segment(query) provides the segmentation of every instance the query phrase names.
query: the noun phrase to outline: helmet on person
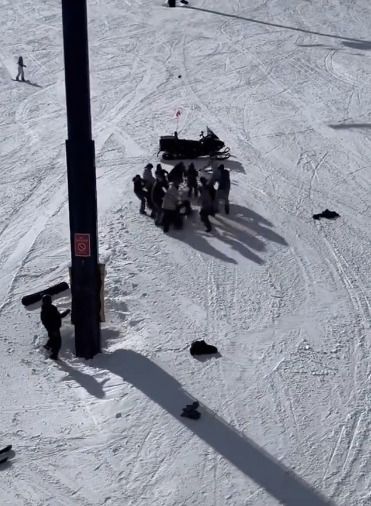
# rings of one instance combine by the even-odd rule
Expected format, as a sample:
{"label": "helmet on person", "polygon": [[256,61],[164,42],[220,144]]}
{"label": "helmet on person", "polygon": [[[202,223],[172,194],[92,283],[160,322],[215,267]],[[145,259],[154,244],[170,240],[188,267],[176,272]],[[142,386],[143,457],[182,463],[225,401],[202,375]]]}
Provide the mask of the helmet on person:
{"label": "helmet on person", "polygon": [[50,305],[52,303],[52,299],[51,295],[47,294],[44,294],[42,297],[42,304],[45,305]]}

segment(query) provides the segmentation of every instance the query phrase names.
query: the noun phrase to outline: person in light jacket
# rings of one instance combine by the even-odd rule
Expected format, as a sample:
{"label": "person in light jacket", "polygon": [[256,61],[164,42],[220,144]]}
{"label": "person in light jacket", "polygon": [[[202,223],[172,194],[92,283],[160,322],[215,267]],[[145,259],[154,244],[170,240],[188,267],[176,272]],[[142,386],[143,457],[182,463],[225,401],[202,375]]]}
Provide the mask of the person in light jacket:
{"label": "person in light jacket", "polygon": [[170,183],[169,189],[166,192],[163,198],[162,204],[163,216],[163,220],[162,222],[163,226],[163,230],[166,234],[169,230],[170,223],[175,224],[177,221],[178,205],[180,200],[178,190],[178,185],[175,183]]}
{"label": "person in light jacket", "polygon": [[156,179],[152,187],[151,194],[151,198],[153,206],[154,217],[155,221],[155,225],[160,225],[162,221],[162,207],[163,199],[167,189],[165,185],[166,184],[164,180],[160,174],[156,175]]}

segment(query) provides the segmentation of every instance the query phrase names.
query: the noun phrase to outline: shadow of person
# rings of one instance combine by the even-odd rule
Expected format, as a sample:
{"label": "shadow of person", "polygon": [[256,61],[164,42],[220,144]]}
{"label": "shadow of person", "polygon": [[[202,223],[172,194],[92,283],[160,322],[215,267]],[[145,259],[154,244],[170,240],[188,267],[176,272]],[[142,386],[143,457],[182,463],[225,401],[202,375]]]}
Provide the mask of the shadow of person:
{"label": "shadow of person", "polygon": [[218,230],[223,233],[222,240],[238,244],[242,246],[246,245],[250,248],[257,251],[262,252],[266,250],[265,243],[254,234],[249,231],[242,224],[242,226],[238,223],[233,221],[233,218],[227,221],[227,216],[224,216],[218,213],[216,216],[218,226]]}
{"label": "shadow of person", "polygon": [[30,81],[26,81],[26,83],[30,85],[35,87],[42,88],[42,86],[36,83]]}
{"label": "shadow of person", "polygon": [[105,397],[105,393],[103,387],[104,383],[108,380],[103,380],[102,382],[98,382],[93,375],[88,374],[84,373],[77,369],[72,367],[67,363],[63,361],[59,361],[59,366],[62,370],[66,372],[67,374],[62,381],[67,381],[72,380],[79,384],[91,395],[97,398],[101,399]]}
{"label": "shadow of person", "polygon": [[27,84],[34,87],[42,88],[44,87],[40,85],[37,83],[29,81],[31,80],[26,79],[22,81],[22,80],[17,79],[13,79],[11,80],[16,81],[22,84]]}
{"label": "shadow of person", "polygon": [[203,225],[199,220],[199,214],[197,209],[194,209],[192,216],[189,216],[184,222],[184,227],[180,230],[171,230],[169,234],[172,238],[186,243],[196,250],[214,257],[228,263],[237,264],[236,260],[228,256],[209,243],[208,238],[212,236],[206,234],[208,233],[202,231]]}
{"label": "shadow of person", "polygon": [[284,238],[274,231],[269,227],[273,227],[273,224],[260,215],[254,211],[243,206],[235,204],[231,204],[230,219],[245,226],[250,230],[254,231],[256,235],[264,238],[270,241],[286,246],[288,246],[288,244]]}
{"label": "shadow of person", "polygon": [[[64,359],[66,356],[70,358],[75,354],[75,341],[74,328],[67,326],[66,328],[62,328],[62,345],[61,352],[62,350],[61,359],[57,363],[61,370],[62,370],[67,374],[61,381],[74,381],[84,388],[90,395],[100,399],[105,397],[105,393],[103,387],[104,383],[108,380],[104,380],[100,382],[97,381],[94,376],[83,372],[67,363]],[[112,340],[117,338],[121,333],[115,329],[105,328],[101,330],[102,346],[103,347]]]}
{"label": "shadow of person", "polygon": [[[289,506],[329,506],[331,503],[312,487],[292,471],[244,435],[236,430],[204,405],[200,403],[201,418],[197,421],[187,419],[180,416],[181,411],[184,406],[193,402],[194,398],[184,390],[179,382],[155,363],[135,351],[120,349],[109,355],[99,355],[94,360],[94,366],[108,370],[141,391],[146,396],[165,410],[212,448],[284,505]],[[148,417],[152,416],[149,411]]]}
{"label": "shadow of person", "polygon": [[264,264],[264,260],[256,252],[263,252],[267,249],[264,239],[270,241],[286,246],[288,245],[285,239],[269,227],[273,227],[272,223],[257,213],[243,206],[235,204],[231,204],[231,210],[229,215],[226,215],[221,212],[216,214],[213,221],[213,232],[209,235],[202,231],[203,225],[200,221],[198,209],[194,209],[193,214],[186,219],[183,229],[170,234],[175,239],[185,242],[195,249],[202,252],[229,263],[238,263],[235,259],[228,256],[214,245],[209,242],[208,237],[213,237],[218,240],[227,244],[242,256],[260,265]]}
{"label": "shadow of person", "polygon": [[329,124],[328,126],[333,129],[369,129],[371,128],[371,124],[369,123],[342,123],[338,124]]}
{"label": "shadow of person", "polygon": [[251,250],[254,249],[261,252],[265,251],[265,246],[263,242],[244,230],[235,228],[230,222],[226,223],[221,219],[218,219],[218,228],[216,228],[215,236],[221,241],[226,243],[233,249],[246,258],[260,265],[264,264],[264,260]]}
{"label": "shadow of person", "polygon": [[357,41],[353,42],[352,40],[351,42],[345,41],[340,42],[345,46],[350,48],[362,50],[371,50],[371,42],[369,41]]}

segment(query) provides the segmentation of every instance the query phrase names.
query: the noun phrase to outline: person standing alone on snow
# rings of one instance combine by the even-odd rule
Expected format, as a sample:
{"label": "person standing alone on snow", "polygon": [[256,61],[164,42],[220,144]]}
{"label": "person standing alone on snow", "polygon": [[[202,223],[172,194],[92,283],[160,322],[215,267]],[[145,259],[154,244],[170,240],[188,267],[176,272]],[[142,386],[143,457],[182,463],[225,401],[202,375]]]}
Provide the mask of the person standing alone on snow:
{"label": "person standing alone on snow", "polygon": [[23,68],[27,66],[23,63],[23,57],[21,56],[19,56],[18,63],[18,72],[16,78],[17,82],[18,81],[20,76],[21,78],[22,79],[20,80],[25,81],[24,75],[24,71]]}
{"label": "person standing alone on snow", "polygon": [[60,330],[62,323],[62,319],[70,313],[69,309],[59,314],[57,307],[52,304],[52,297],[46,293],[42,298],[42,304],[40,317],[42,323],[47,330],[49,339],[44,346],[44,348],[51,351],[50,359],[58,360],[58,356],[61,346],[61,339]]}

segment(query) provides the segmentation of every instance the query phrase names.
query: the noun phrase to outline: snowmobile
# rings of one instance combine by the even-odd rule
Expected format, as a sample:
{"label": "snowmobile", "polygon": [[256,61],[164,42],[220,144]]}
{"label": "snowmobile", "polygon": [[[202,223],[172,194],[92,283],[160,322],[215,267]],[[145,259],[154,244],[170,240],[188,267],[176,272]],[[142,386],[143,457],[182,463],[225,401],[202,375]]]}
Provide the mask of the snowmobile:
{"label": "snowmobile", "polygon": [[199,140],[179,139],[177,132],[170,136],[160,136],[158,155],[162,151],[162,160],[187,159],[191,159],[204,156],[208,156],[215,159],[222,160],[229,158],[230,154],[230,148],[226,147],[223,141],[218,138],[211,129],[207,128],[206,137],[202,130]]}

